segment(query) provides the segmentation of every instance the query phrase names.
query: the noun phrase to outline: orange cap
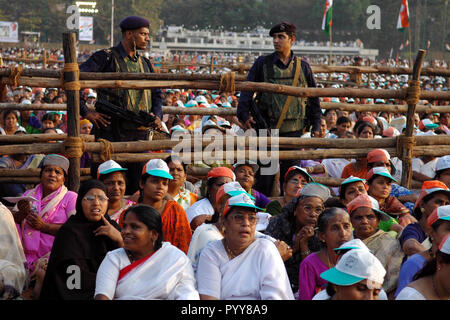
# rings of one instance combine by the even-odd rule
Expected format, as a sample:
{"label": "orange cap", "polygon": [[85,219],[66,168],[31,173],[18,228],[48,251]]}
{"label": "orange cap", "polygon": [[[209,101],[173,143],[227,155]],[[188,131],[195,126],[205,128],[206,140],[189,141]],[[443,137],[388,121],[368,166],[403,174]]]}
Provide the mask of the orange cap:
{"label": "orange cap", "polygon": [[226,167],[217,167],[210,170],[207,175],[207,179],[211,178],[224,177],[228,177],[235,181],[235,175],[232,170]]}
{"label": "orange cap", "polygon": [[415,203],[414,207],[414,211],[423,199],[426,196],[435,192],[442,191],[446,191],[450,196],[450,191],[448,187],[442,182],[437,180],[428,180],[423,183],[420,194],[418,199]]}
{"label": "orange cap", "polygon": [[368,163],[379,162],[385,162],[390,160],[390,156],[388,152],[386,150],[382,149],[374,149],[367,154],[367,161]]}

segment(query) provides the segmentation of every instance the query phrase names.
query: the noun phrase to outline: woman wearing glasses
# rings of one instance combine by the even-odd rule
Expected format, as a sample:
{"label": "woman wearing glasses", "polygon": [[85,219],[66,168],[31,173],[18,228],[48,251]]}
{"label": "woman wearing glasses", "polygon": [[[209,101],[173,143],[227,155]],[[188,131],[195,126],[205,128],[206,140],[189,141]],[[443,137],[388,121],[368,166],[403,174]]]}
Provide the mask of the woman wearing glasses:
{"label": "woman wearing glasses", "polygon": [[314,180],[305,169],[298,166],[291,166],[285,174],[285,178],[282,186],[284,195],[282,199],[272,201],[268,204],[266,208],[266,212],[270,213],[272,216],[276,216],[282,212],[282,208],[298,195],[303,186],[310,182],[314,182]]}
{"label": "woman wearing glasses", "polygon": [[293,253],[292,257],[284,262],[285,264],[293,292],[298,294],[299,276],[299,268],[300,262],[308,256],[312,252],[320,250],[320,241],[318,237],[316,228],[318,216],[324,211],[324,203],[330,196],[330,192],[328,188],[318,183],[313,182],[306,185],[300,190],[300,194],[289,202],[283,209],[280,214],[271,219],[265,233],[276,239],[283,241],[292,247]]}
{"label": "woman wearing glasses", "polygon": [[284,300],[293,299],[293,295],[282,259],[276,247],[272,241],[261,238],[255,238],[255,231],[258,220],[257,213],[261,209],[256,206],[251,198],[247,194],[243,193],[227,199],[223,213],[224,239],[210,241],[201,252],[196,275],[198,291],[202,300],[230,300],[234,299],[257,300]]}
{"label": "woman wearing glasses", "polygon": [[96,275],[98,269],[107,252],[118,248],[123,247],[123,240],[119,230],[119,226],[106,215],[108,204],[108,199],[106,195],[106,186],[98,180],[89,180],[82,183],[79,190],[76,205],[76,214],[70,217],[57,233],[48,264],[40,295],[40,300],[89,300],[94,298]]}

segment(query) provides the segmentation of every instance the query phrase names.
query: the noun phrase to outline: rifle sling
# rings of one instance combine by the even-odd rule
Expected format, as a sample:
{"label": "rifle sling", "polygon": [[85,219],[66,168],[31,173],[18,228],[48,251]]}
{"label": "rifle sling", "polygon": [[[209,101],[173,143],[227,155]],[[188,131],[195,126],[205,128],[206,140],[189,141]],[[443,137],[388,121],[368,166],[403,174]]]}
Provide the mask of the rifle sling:
{"label": "rifle sling", "polygon": [[[280,129],[285,117],[288,108],[290,104],[293,97],[294,96],[289,95],[286,100],[276,126],[276,129]],[[293,81],[292,86],[295,87],[297,86],[298,80],[300,74],[301,66],[301,62],[299,58],[295,57],[294,63],[294,67],[295,73]]]}

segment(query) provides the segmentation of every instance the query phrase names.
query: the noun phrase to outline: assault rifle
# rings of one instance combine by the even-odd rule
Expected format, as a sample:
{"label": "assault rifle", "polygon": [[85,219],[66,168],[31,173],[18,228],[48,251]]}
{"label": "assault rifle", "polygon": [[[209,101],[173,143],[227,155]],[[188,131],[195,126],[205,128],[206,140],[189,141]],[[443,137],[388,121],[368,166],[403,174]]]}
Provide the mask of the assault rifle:
{"label": "assault rifle", "polygon": [[258,134],[260,129],[265,129],[269,131],[270,133],[270,128],[267,123],[263,116],[261,114],[254,99],[251,100],[250,109],[250,114],[252,115],[253,119],[255,122],[254,128]]}
{"label": "assault rifle", "polygon": [[140,110],[138,114],[135,113],[130,110],[125,109],[118,106],[108,101],[104,100],[98,100],[95,105],[97,112],[106,114],[111,116],[112,115],[124,120],[131,121],[139,125],[149,127],[151,123],[152,123],[156,120],[156,116],[153,116],[144,111]]}

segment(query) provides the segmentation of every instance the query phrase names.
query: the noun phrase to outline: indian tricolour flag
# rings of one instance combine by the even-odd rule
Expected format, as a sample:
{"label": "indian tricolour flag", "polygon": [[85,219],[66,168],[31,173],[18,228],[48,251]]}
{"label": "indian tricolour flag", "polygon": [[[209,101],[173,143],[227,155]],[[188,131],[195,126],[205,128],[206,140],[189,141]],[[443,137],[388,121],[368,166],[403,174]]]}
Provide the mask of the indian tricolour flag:
{"label": "indian tricolour flag", "polygon": [[402,3],[398,19],[397,25],[397,29],[400,31],[402,31],[410,26],[409,21],[409,15],[408,0],[402,0]]}
{"label": "indian tricolour flag", "polygon": [[330,28],[332,25],[332,12],[333,0],[326,0],[322,23],[322,30],[324,30],[327,35],[329,35],[330,29]]}

